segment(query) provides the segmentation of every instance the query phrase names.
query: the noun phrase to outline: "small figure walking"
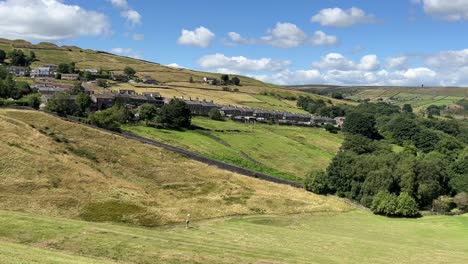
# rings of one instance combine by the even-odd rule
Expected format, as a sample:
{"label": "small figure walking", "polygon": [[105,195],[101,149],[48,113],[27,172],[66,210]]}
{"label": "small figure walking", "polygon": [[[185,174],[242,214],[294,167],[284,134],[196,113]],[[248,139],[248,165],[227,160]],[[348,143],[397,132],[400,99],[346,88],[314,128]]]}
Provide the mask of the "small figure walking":
{"label": "small figure walking", "polygon": [[186,225],[186,229],[190,228],[189,227],[190,219],[190,214],[187,214],[186,220],[185,221]]}

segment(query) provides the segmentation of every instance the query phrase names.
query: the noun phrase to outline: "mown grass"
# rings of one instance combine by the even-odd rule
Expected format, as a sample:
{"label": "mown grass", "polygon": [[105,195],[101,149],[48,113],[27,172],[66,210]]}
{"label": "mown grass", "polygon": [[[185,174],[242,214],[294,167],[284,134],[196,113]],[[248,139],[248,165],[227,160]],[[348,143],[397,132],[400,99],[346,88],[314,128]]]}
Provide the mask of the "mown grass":
{"label": "mown grass", "polygon": [[297,127],[259,124],[246,124],[229,121],[222,122],[196,116],[193,120],[194,125],[200,129],[180,131],[153,128],[142,126],[125,125],[123,129],[139,135],[163,141],[167,143],[186,148],[209,157],[282,178],[293,180],[301,180],[308,172],[325,169],[339,148],[343,140],[342,135],[332,134],[318,128]]}
{"label": "mown grass", "polygon": [[468,216],[430,216],[417,219],[395,219],[376,216],[360,210],[346,213],[322,213],[280,216],[269,216],[233,217],[193,222],[188,230],[182,225],[176,225],[149,229],[102,223],[91,223],[4,211],[0,211],[0,259],[4,263],[62,263],[63,259],[69,260],[71,256],[79,256],[75,260],[63,263],[90,263],[97,262],[102,263],[217,263],[466,263],[468,259]]}
{"label": "mown grass", "polygon": [[285,214],[303,212],[349,210],[349,206],[333,199],[319,196],[294,188],[270,183],[232,173],[188,159],[178,154],[84,126],[64,121],[40,112],[0,109],[0,164],[0,209],[4,209],[93,221],[107,221],[146,226],[152,226],[184,221],[187,213],[191,214],[193,220],[234,215],[246,215],[262,213]]}

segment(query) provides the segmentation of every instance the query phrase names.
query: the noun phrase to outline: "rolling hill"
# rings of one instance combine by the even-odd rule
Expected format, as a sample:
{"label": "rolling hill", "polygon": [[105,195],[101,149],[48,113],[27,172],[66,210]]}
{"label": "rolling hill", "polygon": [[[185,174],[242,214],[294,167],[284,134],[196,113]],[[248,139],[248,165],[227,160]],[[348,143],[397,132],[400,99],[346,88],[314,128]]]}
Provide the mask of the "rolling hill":
{"label": "rolling hill", "polygon": [[[78,69],[96,68],[118,72],[123,72],[125,67],[129,66],[135,69],[139,77],[149,76],[159,81],[160,85],[152,85],[121,83],[111,83],[114,90],[127,89],[132,89],[138,92],[159,92],[166,98],[179,97],[212,100],[217,103],[221,104],[262,109],[304,113],[302,109],[297,108],[295,102],[292,98],[307,94],[303,92],[287,90],[280,86],[269,84],[244,76],[238,76],[241,81],[241,86],[230,86],[231,90],[238,88],[237,92],[224,91],[222,86],[214,86],[202,83],[203,77],[213,77],[220,78],[220,74],[210,73],[170,67],[156,63],[112,54],[107,52],[84,49],[73,46],[59,46],[49,43],[32,44],[22,40],[14,40],[0,39],[0,49],[7,51],[15,49],[22,49],[27,55],[31,51],[35,52],[37,60],[33,63],[32,67],[48,64],[55,64],[75,62]],[[337,104],[348,103],[316,95],[312,97],[320,97]],[[196,83],[188,82],[191,76]]]}
{"label": "rolling hill", "polygon": [[265,213],[284,214],[320,211],[349,211],[349,206],[332,198],[323,197],[306,192],[302,190],[266,182],[239,175],[197,162],[171,152],[77,124],[64,121],[40,112],[2,109],[0,113],[0,135],[5,140],[0,141],[0,196],[0,208],[46,215],[93,221],[121,222],[146,226],[154,226],[183,221],[187,213],[191,214],[193,220],[227,216]]}
{"label": "rolling hill", "polygon": [[329,96],[335,93],[342,93],[346,98],[357,101],[369,100],[371,102],[376,102],[380,100],[389,101],[401,106],[405,104],[410,104],[417,109],[422,109],[431,105],[444,105],[454,107],[457,101],[468,97],[468,87],[401,87],[375,86],[339,86],[317,85],[305,85],[301,86],[290,86],[286,88],[297,91],[310,92],[315,94],[319,94]]}
{"label": "rolling hill", "polygon": [[338,151],[343,140],[342,134],[332,134],[320,128],[270,125],[262,124],[244,124],[228,120],[223,122],[201,117],[196,117],[191,121],[197,129],[184,131],[151,128],[141,125],[125,125],[123,129],[138,135],[188,149],[208,157],[285,179],[302,182],[306,174],[312,171],[325,170],[331,160]]}

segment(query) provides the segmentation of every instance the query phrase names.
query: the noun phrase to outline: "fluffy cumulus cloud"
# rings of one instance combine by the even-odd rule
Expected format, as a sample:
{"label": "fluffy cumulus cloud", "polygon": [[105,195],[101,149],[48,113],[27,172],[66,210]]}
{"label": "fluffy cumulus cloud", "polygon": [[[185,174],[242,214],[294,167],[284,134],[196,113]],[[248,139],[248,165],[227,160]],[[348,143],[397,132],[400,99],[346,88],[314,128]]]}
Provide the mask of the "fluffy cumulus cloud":
{"label": "fluffy cumulus cloud", "polygon": [[209,30],[209,29],[202,26],[192,30],[193,31],[184,29],[181,32],[181,36],[179,37],[178,42],[180,45],[193,46],[202,48],[206,48],[210,46],[215,37],[215,34]]}
{"label": "fluffy cumulus cloud", "polygon": [[407,60],[408,60],[406,56],[399,56],[397,57],[390,57],[386,59],[386,67],[390,69],[395,69],[399,70],[407,68]]}
{"label": "fluffy cumulus cloud", "polygon": [[337,8],[328,8],[320,10],[317,14],[311,17],[311,21],[314,22],[319,23],[323,26],[340,27],[348,27],[352,26],[356,24],[365,23],[372,23],[375,19],[373,15],[366,14],[363,10],[355,7],[345,10],[335,7]]}
{"label": "fluffy cumulus cloud", "polygon": [[198,63],[200,67],[206,70],[213,70],[217,72],[230,73],[234,73],[234,74],[264,71],[272,72],[273,71],[279,71],[284,69],[292,63],[290,61],[274,60],[270,58],[252,59],[247,58],[242,56],[232,57],[228,57],[223,54],[214,54],[210,55],[207,55],[199,59]]}
{"label": "fluffy cumulus cloud", "polygon": [[273,29],[267,30],[267,34],[264,36],[256,38],[246,38],[236,32],[229,32],[228,35],[229,40],[227,43],[228,45],[249,44],[265,44],[280,48],[293,48],[309,43],[313,45],[320,46],[324,45],[329,46],[334,45],[338,42],[338,38],[336,36],[328,35],[322,31],[316,31],[312,36],[308,36],[305,32],[296,25],[291,23],[287,23],[278,22]]}
{"label": "fluffy cumulus cloud", "polygon": [[169,67],[181,69],[186,68],[176,63],[172,63],[167,65],[165,65]]}
{"label": "fluffy cumulus cloud", "polygon": [[366,55],[362,57],[357,61],[352,60],[339,53],[330,53],[323,56],[317,61],[312,63],[311,68],[306,70],[297,70],[293,71],[286,68],[280,71],[267,74],[253,74],[251,76],[260,80],[280,84],[324,84],[347,85],[365,85],[418,86],[422,84],[429,85],[468,85],[468,48],[467,50],[442,52],[426,58],[422,66],[412,68],[408,66],[407,58],[403,56],[386,58],[386,63],[382,66],[377,56],[373,54]]}
{"label": "fluffy cumulus cloud", "polygon": [[328,35],[322,31],[316,31],[311,39],[312,44],[318,46],[331,46],[337,44],[338,40],[338,38],[337,37],[332,35]]}
{"label": "fluffy cumulus cloud", "polygon": [[142,56],[141,52],[135,51],[133,49],[129,48],[123,48],[117,47],[119,48],[114,48],[110,50],[112,54],[113,53],[119,55],[133,58],[137,59],[141,59],[142,57]]}
{"label": "fluffy cumulus cloud", "polygon": [[57,0],[7,0],[5,1],[0,1],[0,36],[5,38],[35,40],[45,40],[52,41],[63,40],[83,36],[101,36],[110,33],[110,24],[108,18],[103,14],[93,11],[86,10],[76,5],[69,5]]}
{"label": "fluffy cumulus cloud", "polygon": [[468,0],[422,0],[418,1],[413,1],[413,3],[419,3],[423,5],[424,12],[434,17],[449,21],[468,20]]}
{"label": "fluffy cumulus cloud", "polygon": [[120,13],[123,18],[125,18],[128,23],[132,26],[140,25],[142,20],[142,17],[140,13],[130,7],[127,1],[128,0],[106,0],[106,1],[111,3],[114,7],[120,10]]}

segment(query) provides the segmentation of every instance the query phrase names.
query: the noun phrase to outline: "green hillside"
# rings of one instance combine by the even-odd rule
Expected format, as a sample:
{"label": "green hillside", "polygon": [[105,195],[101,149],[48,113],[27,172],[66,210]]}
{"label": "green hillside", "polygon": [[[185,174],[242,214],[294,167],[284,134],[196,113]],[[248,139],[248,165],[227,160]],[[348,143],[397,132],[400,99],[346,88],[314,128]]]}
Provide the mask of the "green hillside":
{"label": "green hillside", "polygon": [[342,134],[332,134],[322,129],[317,128],[255,124],[246,124],[229,121],[220,122],[205,118],[198,117],[193,119],[193,123],[198,129],[194,130],[182,131],[163,129],[159,129],[143,126],[126,125],[123,129],[142,136],[159,140],[174,145],[186,148],[212,158],[269,174],[282,178],[299,181],[310,171],[324,170],[338,150],[343,140]]}
{"label": "green hillside", "polygon": [[301,91],[330,96],[334,93],[342,93],[346,98],[357,101],[360,100],[368,100],[371,102],[377,102],[381,100],[386,101],[390,101],[398,105],[411,104],[413,108],[420,109],[433,105],[456,106],[456,102],[464,98],[468,98],[468,87],[462,87],[391,87],[379,86],[371,87],[351,86],[347,87],[341,86],[326,86],[314,85],[306,86],[291,86],[287,88],[297,91]]}
{"label": "green hillside", "polygon": [[244,215],[264,213],[281,214],[321,211],[346,211],[350,207],[334,199],[315,195],[303,190],[262,181],[232,173],[188,159],[174,153],[77,124],[63,121],[40,112],[0,109],[0,135],[3,139],[0,143],[0,208],[60,217],[98,221],[122,222],[136,225],[153,226],[184,221],[187,213],[191,214],[193,220],[236,215]]}
{"label": "green hillside", "polygon": [[419,219],[395,219],[377,216],[359,210],[346,213],[322,213],[281,216],[266,216],[234,217],[194,222],[188,230],[182,224],[149,229],[103,223],[93,223],[4,211],[0,211],[0,262],[5,263],[206,263],[368,263],[468,263],[468,257],[468,216],[430,216]]}

